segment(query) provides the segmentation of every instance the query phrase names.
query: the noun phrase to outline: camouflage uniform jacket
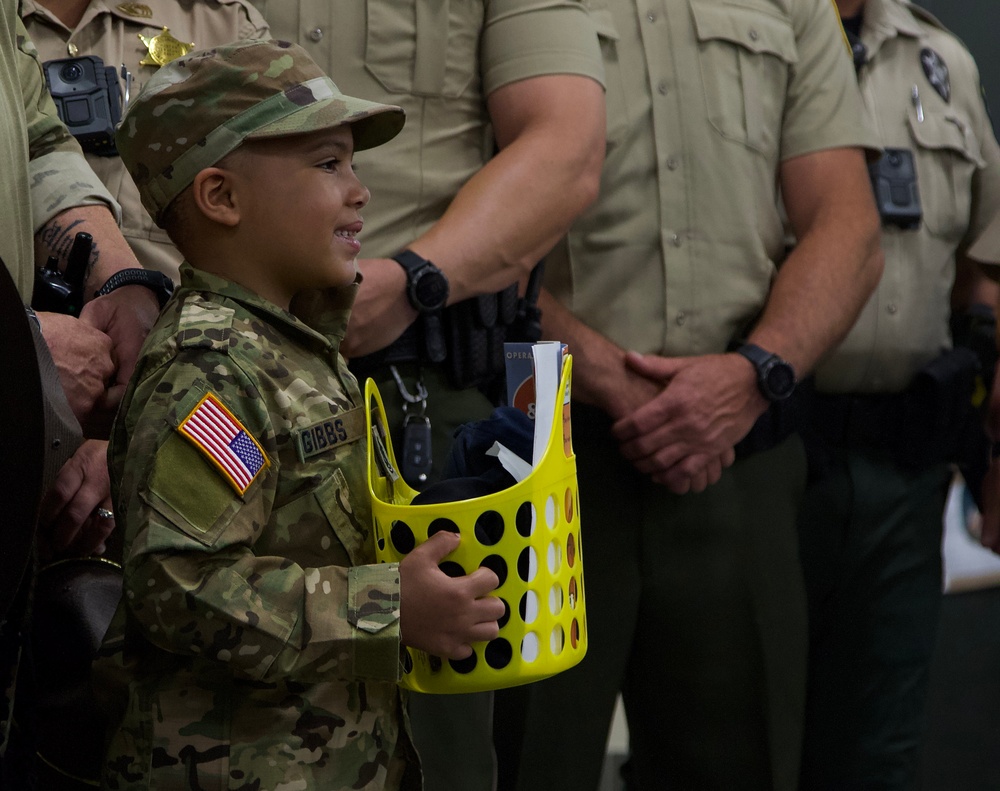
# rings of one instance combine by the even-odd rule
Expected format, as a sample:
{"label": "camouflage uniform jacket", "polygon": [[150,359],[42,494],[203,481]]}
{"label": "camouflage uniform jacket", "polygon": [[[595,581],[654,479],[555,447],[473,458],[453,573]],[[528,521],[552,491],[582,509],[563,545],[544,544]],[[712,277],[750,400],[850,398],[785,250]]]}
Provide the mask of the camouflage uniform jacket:
{"label": "camouflage uniform jacket", "polygon": [[[121,670],[127,688],[112,696],[118,723],[107,756],[104,787],[116,789],[381,789],[398,787],[409,743],[401,725],[399,690],[399,576],[396,564],[376,565],[370,531],[362,397],[338,350],[357,285],[337,290],[321,331],[237,285],[184,265],[180,287],[150,334],[119,413],[109,452],[118,522],[125,527],[125,597],[106,638],[98,668]],[[223,416],[208,428],[217,435],[230,428],[237,433],[224,448],[210,438],[200,445],[187,436],[221,409]]]}

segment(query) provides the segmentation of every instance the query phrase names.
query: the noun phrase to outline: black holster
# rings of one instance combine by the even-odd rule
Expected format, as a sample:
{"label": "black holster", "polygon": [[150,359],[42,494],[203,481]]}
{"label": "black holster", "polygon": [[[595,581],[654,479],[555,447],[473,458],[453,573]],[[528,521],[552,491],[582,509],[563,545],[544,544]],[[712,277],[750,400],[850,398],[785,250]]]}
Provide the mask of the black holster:
{"label": "black holster", "polygon": [[503,389],[502,384],[505,373],[504,343],[508,341],[537,341],[541,334],[540,317],[536,304],[541,285],[543,262],[539,262],[530,276],[525,295],[519,297],[516,283],[497,293],[483,295],[450,305],[442,311],[446,355],[440,363],[427,359],[421,319],[417,320],[391,345],[377,352],[350,360],[350,368],[360,379],[387,365],[405,363],[440,364],[444,369],[452,386],[457,389],[478,387],[493,400]]}
{"label": "black holster", "polygon": [[981,367],[977,355],[967,348],[956,347],[941,354],[919,371],[905,391],[894,394],[816,394],[811,402],[808,438],[838,447],[886,452],[899,465],[916,469],[959,460],[978,436],[985,436],[979,424],[979,414],[972,401]]}
{"label": "black holster", "polygon": [[500,292],[479,296],[448,307],[444,312],[444,325],[447,353],[444,364],[451,385],[458,389],[484,386],[505,372],[503,346],[507,338],[507,330],[517,317],[518,305],[517,285],[515,284]]}

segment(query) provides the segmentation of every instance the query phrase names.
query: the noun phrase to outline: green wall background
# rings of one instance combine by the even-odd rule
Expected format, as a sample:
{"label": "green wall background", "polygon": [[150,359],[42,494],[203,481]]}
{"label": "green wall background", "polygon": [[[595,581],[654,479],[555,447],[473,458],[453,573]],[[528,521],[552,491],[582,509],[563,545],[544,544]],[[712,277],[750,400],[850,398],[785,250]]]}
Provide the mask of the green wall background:
{"label": "green wall background", "polygon": [[975,58],[980,71],[995,131],[1000,120],[1000,2],[996,0],[919,0],[919,4],[931,12],[964,42]]}

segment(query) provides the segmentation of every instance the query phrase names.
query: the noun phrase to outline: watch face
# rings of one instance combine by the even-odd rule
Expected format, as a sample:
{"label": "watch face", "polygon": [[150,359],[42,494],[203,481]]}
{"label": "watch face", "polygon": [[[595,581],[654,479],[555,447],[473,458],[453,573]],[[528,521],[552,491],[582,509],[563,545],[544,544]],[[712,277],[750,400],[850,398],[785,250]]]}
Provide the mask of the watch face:
{"label": "watch face", "polygon": [[437,310],[445,306],[449,289],[447,280],[441,272],[433,269],[427,269],[419,274],[412,287],[415,300],[424,310]]}
{"label": "watch face", "polygon": [[766,380],[767,388],[770,392],[773,398],[781,399],[787,397],[794,390],[795,384],[795,378],[792,368],[787,363],[781,362],[771,365],[766,374]]}

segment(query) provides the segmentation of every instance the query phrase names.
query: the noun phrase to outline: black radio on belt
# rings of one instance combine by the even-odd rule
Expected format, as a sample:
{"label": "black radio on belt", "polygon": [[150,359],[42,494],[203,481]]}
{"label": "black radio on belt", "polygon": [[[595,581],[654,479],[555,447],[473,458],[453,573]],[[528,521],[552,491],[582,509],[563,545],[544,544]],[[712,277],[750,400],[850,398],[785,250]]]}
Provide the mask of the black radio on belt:
{"label": "black radio on belt", "polygon": [[55,102],[60,119],[79,142],[84,151],[102,156],[113,156],[117,154],[114,138],[114,131],[121,118],[122,96],[115,69],[105,65],[102,59],[96,56],[83,56],[73,58],[49,61],[44,64],[45,77],[50,92]]}
{"label": "black radio on belt", "polygon": [[868,165],[871,181],[880,215],[884,223],[897,226],[905,230],[910,230],[919,227],[922,217],[922,212],[917,183],[917,174],[912,150],[899,148],[885,148],[882,156],[875,162]]}

